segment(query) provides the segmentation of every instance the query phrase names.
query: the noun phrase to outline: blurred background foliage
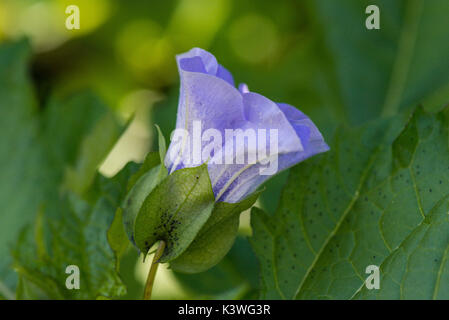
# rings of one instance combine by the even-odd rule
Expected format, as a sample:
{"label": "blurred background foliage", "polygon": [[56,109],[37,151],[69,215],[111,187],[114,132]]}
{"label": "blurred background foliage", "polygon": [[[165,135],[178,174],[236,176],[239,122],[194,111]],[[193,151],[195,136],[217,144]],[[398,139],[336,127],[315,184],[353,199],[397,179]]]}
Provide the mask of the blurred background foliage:
{"label": "blurred background foliage", "polygon": [[[299,108],[310,116],[328,138],[338,125],[354,125],[424,101],[427,109],[437,109],[449,100],[449,50],[447,12],[448,0],[428,0],[438,5],[427,7],[418,0],[385,0],[371,1],[359,0],[273,1],[231,0],[152,0],[148,1],[102,0],[0,0],[0,43],[27,37],[31,41],[33,53],[30,71],[39,105],[85,88],[95,92],[123,122],[133,120],[99,170],[107,176],[113,175],[129,160],[140,162],[148,151],[155,148],[154,123],[158,123],[167,139],[174,126],[179,87],[175,55],[195,47],[201,47],[213,53],[221,63],[232,72],[237,83],[246,82],[251,90],[260,93],[278,102],[286,102]],[[256,297],[258,265],[245,237],[251,234],[247,213],[242,218],[241,236],[227,258],[216,267],[203,274],[191,276],[175,274],[165,269],[158,278],[154,292],[156,298],[229,298]],[[139,298],[148,266],[141,263],[135,250],[131,248],[121,263],[121,274],[129,288],[126,298]],[[270,180],[258,204],[271,214],[275,210],[286,172]],[[381,31],[367,31],[365,27],[365,7],[373,2],[381,7]],[[65,8],[72,3],[80,7],[81,30],[67,30]]]}

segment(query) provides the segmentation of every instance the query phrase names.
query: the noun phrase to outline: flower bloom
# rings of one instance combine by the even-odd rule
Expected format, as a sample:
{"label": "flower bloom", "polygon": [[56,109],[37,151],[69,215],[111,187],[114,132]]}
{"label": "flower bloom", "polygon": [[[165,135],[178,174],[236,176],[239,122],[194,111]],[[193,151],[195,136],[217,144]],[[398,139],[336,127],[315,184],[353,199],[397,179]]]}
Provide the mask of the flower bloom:
{"label": "flower bloom", "polygon": [[223,201],[233,203],[238,202],[253,192],[273,174],[290,167],[316,154],[329,150],[320,132],[311,120],[295,107],[286,104],[276,103],[259,94],[249,91],[247,86],[243,83],[236,89],[231,73],[218,63],[215,57],[208,52],[198,48],[194,48],[189,51],[176,57],[181,83],[176,128],[165,158],[165,164],[170,173],[181,168],[197,166],[207,161],[208,170],[216,201]]}

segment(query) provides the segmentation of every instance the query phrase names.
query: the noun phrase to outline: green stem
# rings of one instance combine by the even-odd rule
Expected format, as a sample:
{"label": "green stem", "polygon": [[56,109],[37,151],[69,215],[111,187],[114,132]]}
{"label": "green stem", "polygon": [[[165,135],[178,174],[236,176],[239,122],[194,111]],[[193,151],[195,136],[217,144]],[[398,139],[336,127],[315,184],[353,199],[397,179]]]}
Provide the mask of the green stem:
{"label": "green stem", "polygon": [[162,239],[159,243],[156,253],[154,255],[150,269],[148,275],[145,287],[143,300],[150,300],[153,286],[157,269],[159,265],[159,260],[161,257],[164,251],[166,244]]}
{"label": "green stem", "polygon": [[397,53],[393,67],[389,86],[387,91],[382,113],[382,115],[386,117],[393,116],[398,112],[404,89],[406,85],[409,69],[412,62],[419,25],[422,12],[423,0],[410,0],[407,4],[405,11],[405,16],[399,41],[398,46]]}

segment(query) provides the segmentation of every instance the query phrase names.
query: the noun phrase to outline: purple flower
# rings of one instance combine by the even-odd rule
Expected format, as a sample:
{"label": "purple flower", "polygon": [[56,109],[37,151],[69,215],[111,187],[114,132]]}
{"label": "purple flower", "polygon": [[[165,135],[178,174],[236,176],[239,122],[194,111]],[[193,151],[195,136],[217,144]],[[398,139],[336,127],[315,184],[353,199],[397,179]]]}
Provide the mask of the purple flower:
{"label": "purple flower", "polygon": [[245,84],[241,84],[238,89],[234,85],[234,81],[230,72],[220,65],[211,53],[195,47],[188,52],[177,56],[177,61],[181,82],[176,128],[164,162],[170,173],[181,168],[197,166],[207,161],[208,170],[216,200],[234,203],[243,199],[254,191],[273,174],[290,167],[316,154],[329,150],[320,132],[311,120],[296,108],[286,104],[276,103],[259,94],[250,92]]}

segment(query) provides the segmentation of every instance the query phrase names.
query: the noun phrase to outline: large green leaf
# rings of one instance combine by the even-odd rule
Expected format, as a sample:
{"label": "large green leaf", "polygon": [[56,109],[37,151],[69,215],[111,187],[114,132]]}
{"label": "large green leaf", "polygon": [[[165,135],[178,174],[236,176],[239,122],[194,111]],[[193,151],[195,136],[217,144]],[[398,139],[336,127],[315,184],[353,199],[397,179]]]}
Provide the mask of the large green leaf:
{"label": "large green leaf", "polygon": [[[447,13],[449,9],[449,2],[445,0],[372,0],[347,0],[343,1],[323,0],[309,1],[312,11],[310,16],[316,18],[316,25],[322,35],[321,49],[327,52],[332,63],[328,65],[327,74],[334,74],[334,81],[338,99],[332,101],[336,108],[343,106],[347,117],[352,123],[373,119],[380,115],[394,115],[398,110],[415,105],[426,99],[433,103],[425,107],[440,107],[449,99],[449,24]],[[365,20],[368,16],[365,12],[366,6],[375,4],[380,8],[380,30],[368,30],[365,26]],[[432,97],[437,94],[441,96],[437,99]]]}
{"label": "large green leaf", "polygon": [[0,49],[0,140],[0,199],[2,206],[0,213],[0,256],[0,291],[13,290],[16,276],[10,266],[11,261],[9,251],[21,229],[24,225],[33,221],[40,205],[57,201],[61,183],[65,181],[67,185],[74,185],[75,177],[79,191],[86,188],[92,180],[99,165],[120,133],[120,127],[104,105],[96,97],[89,93],[78,94],[67,98],[52,98],[47,107],[38,106],[27,71],[30,49],[26,40],[16,43],[3,45]]}
{"label": "large green leaf", "polygon": [[447,259],[449,255],[449,245],[448,241],[449,229],[448,215],[449,211],[449,200],[447,195],[431,209],[426,217],[410,234],[388,257],[382,264],[381,269],[379,290],[368,290],[366,286],[361,287],[359,292],[353,297],[356,299],[449,299],[449,265]]}
{"label": "large green leaf", "polygon": [[[25,229],[14,251],[14,267],[23,280],[40,289],[40,298],[63,299],[93,299],[103,297],[114,297],[123,295],[126,291],[117,273],[114,254],[108,243],[107,230],[112,223],[115,212],[126,193],[126,183],[131,174],[137,170],[136,165],[129,164],[111,180],[98,175],[89,193],[88,200],[84,200],[74,193],[67,193],[56,203],[42,211],[34,225],[34,230]],[[68,275],[64,272],[69,265],[75,265],[79,267],[80,273],[80,290],[68,290],[65,285]]]}
{"label": "large green leaf", "polygon": [[[1,226],[0,239],[0,281],[6,282],[3,286],[12,286],[15,276],[9,267],[10,261],[8,247],[17,235],[18,232],[25,222],[30,221],[30,213],[34,214],[37,209],[38,204],[45,194],[50,194],[49,183],[42,183],[37,187],[29,181],[44,181],[45,172],[48,172],[47,181],[52,181],[54,174],[47,167],[44,160],[45,156],[40,148],[38,137],[38,122],[35,116],[38,110],[32,95],[32,89],[26,77],[26,63],[29,57],[27,44],[23,42],[19,44],[3,46],[0,51],[0,173],[0,199],[2,206],[0,213]],[[24,197],[28,201],[23,201]]]}
{"label": "large green leaf", "polygon": [[381,120],[357,129],[341,129],[331,144],[331,151],[297,166],[291,172],[286,186],[282,194],[280,206],[273,217],[255,209],[252,214],[253,235],[252,244],[261,264],[262,298],[308,299],[313,298],[345,299],[365,296],[358,293],[366,277],[365,270],[368,265],[378,265],[383,275],[379,297],[433,298],[449,298],[448,293],[446,257],[449,240],[445,231],[447,220],[447,197],[449,193],[449,160],[448,127],[449,113],[447,108],[436,114],[428,114],[419,108],[405,125],[402,119]]}

